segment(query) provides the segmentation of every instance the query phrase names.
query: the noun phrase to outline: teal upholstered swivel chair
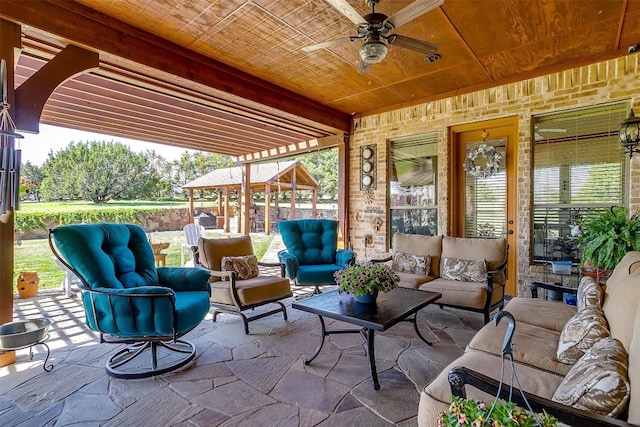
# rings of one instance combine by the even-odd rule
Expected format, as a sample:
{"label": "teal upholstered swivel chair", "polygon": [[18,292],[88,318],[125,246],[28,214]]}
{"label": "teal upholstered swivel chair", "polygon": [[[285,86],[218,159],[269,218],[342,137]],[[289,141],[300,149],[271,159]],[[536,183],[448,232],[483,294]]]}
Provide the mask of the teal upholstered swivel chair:
{"label": "teal upholstered swivel chair", "polygon": [[279,231],[286,249],[278,253],[280,262],[284,264],[286,276],[299,286],[315,286],[315,292],[320,293],[319,286],[328,285],[336,285],[333,276],[334,272],[342,269],[355,261],[355,253],[351,251],[337,248],[338,222],[334,220],[322,219],[302,219],[285,221],[278,224]]}
{"label": "teal upholstered swivel chair", "polygon": [[87,326],[91,329],[100,333],[100,342],[129,344],[109,358],[106,364],[107,372],[116,378],[140,378],[163,374],[184,366],[195,357],[196,351],[194,344],[179,338],[194,328],[204,319],[210,308],[209,272],[196,268],[162,267],[156,269],[152,249],[142,228],[131,224],[101,224],[62,225],[50,231],[49,240],[51,248],[58,259],[79,277]]}

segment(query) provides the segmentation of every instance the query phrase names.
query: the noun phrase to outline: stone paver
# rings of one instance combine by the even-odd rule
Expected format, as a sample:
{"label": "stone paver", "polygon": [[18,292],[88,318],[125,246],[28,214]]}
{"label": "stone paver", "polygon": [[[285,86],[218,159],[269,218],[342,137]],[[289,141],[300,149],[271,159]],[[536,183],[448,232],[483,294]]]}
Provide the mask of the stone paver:
{"label": "stone paver", "polygon": [[[56,321],[50,331],[52,373],[43,372],[44,349],[40,346],[34,347],[34,358],[30,361],[27,349],[17,351],[17,364],[0,368],[0,426],[64,425],[102,426],[109,425],[244,426],[332,426],[355,425],[415,427],[420,390],[452,360],[460,355],[475,331],[482,326],[482,315],[430,306],[418,313],[418,324],[423,335],[435,343],[431,348],[417,338],[412,325],[403,322],[376,336],[376,361],[381,387],[379,391],[373,390],[366,348],[359,334],[335,335],[327,337],[320,355],[308,366],[302,360],[314,351],[320,341],[318,316],[291,309],[292,299],[287,300],[289,320],[285,321],[279,314],[251,323],[251,334],[245,336],[239,316],[221,315],[215,323],[210,315],[185,337],[197,346],[198,357],[182,370],[154,378],[129,380],[111,378],[105,373],[104,365],[107,358],[118,346],[98,343],[97,335],[84,326],[84,312],[78,299],[66,297],[60,293],[42,293],[36,298],[15,301],[15,319],[50,316]],[[348,325],[331,322],[333,327],[352,327]]]}

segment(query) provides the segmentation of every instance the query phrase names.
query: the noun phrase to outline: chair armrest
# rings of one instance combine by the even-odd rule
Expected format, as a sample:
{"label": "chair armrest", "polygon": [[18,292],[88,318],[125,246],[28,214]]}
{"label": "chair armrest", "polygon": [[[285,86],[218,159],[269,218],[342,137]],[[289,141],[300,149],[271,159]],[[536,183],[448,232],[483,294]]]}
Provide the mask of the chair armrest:
{"label": "chair armrest", "polygon": [[202,268],[164,267],[158,267],[157,270],[160,284],[168,287],[176,291],[206,291],[210,293],[209,279],[210,275],[208,271]]}
{"label": "chair armrest", "polygon": [[550,290],[577,295],[577,288],[569,287],[558,284],[541,282],[534,281],[529,284],[529,287],[532,293],[532,298],[538,298],[538,288],[542,288],[545,289]]}
{"label": "chair armrest", "polygon": [[171,288],[160,286],[140,286],[140,287],[116,289],[112,288],[97,288],[89,289],[85,287],[83,289],[85,292],[108,296],[110,298],[114,298],[121,297],[125,298],[132,297],[174,297],[175,293]]}
{"label": "chair armrest", "polygon": [[[522,393],[518,388],[514,387],[512,391],[511,401],[523,408],[528,408],[522,397],[523,393],[534,412],[538,413],[545,410],[560,421],[572,426],[591,427],[614,426],[633,426],[624,421],[576,409],[526,392]],[[464,367],[453,367],[448,376],[452,394],[465,399],[466,395],[465,385],[469,385],[496,397],[499,386],[499,382],[474,370]],[[500,399],[509,400],[509,393],[511,389],[509,386],[503,386],[501,390]]]}
{"label": "chair armrest", "polygon": [[278,252],[278,256],[280,263],[284,264],[285,268],[285,276],[291,280],[295,280],[297,272],[299,266],[299,262],[296,256],[284,250]]}
{"label": "chair armrest", "polygon": [[336,264],[342,267],[349,265],[355,262],[356,256],[355,252],[349,250],[343,249],[338,249],[336,255]]}

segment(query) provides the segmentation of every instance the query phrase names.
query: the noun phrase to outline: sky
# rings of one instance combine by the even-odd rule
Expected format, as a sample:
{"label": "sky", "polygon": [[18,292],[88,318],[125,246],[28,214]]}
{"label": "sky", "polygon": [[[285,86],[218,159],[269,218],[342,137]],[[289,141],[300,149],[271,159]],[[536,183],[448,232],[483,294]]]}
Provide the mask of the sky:
{"label": "sky", "polygon": [[47,159],[50,151],[57,152],[67,147],[71,141],[77,142],[102,141],[111,141],[120,142],[128,146],[133,152],[144,152],[147,150],[154,150],[166,159],[170,161],[178,159],[185,151],[194,152],[193,150],[187,150],[184,148],[172,147],[167,145],[150,143],[141,141],[82,131],[40,124],[40,131],[37,135],[24,132],[19,132],[24,138],[15,140],[21,150],[22,163],[31,162],[32,164],[42,166]]}

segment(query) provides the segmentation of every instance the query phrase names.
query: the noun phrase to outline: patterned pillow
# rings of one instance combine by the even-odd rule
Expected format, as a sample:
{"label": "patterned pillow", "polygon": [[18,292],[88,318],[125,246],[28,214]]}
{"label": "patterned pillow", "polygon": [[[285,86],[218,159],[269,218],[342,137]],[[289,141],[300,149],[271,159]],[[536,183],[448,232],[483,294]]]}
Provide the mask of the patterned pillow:
{"label": "patterned pillow", "polygon": [[259,269],[256,255],[246,255],[248,256],[226,257],[222,257],[221,262],[221,271],[235,271],[237,280],[244,280],[256,277],[259,275]]}
{"label": "patterned pillow", "polygon": [[401,252],[397,252],[393,254],[392,267],[393,270],[400,272],[422,275],[428,275],[430,271],[431,259],[430,255],[422,256],[414,255]]}
{"label": "patterned pillow", "polygon": [[582,410],[613,417],[618,416],[625,408],[630,396],[630,384],[628,380],[628,354],[621,342],[613,338],[608,337],[600,340],[574,365],[565,377],[554,394],[551,400]]}
{"label": "patterned pillow", "polygon": [[442,277],[452,280],[472,282],[486,282],[487,278],[487,268],[485,260],[464,260],[444,257],[443,262]]}
{"label": "patterned pillow", "polygon": [[580,282],[577,293],[577,310],[579,311],[588,306],[602,307],[603,293],[602,287],[598,284],[594,278],[585,275]]}
{"label": "patterned pillow", "polygon": [[598,307],[588,306],[576,313],[564,326],[560,336],[557,352],[557,357],[560,362],[567,364],[574,364],[598,341],[603,338],[610,336],[606,319],[602,310]]}

